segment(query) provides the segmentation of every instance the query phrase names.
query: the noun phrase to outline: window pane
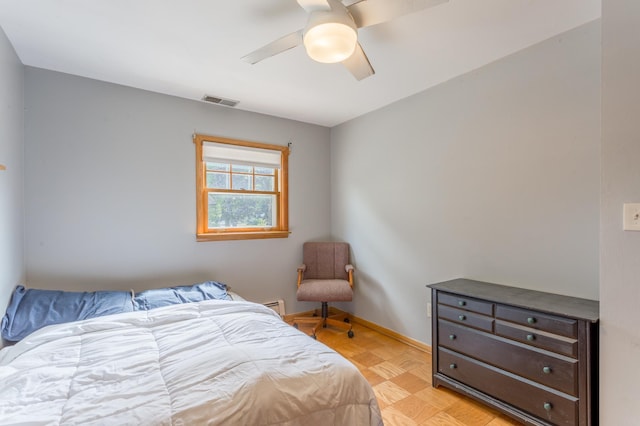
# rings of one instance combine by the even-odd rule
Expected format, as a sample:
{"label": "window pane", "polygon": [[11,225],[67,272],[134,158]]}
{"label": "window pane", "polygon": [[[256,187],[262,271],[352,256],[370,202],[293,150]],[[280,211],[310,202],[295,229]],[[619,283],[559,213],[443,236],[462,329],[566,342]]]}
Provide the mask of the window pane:
{"label": "window pane", "polygon": [[227,171],[228,173],[230,165],[228,164],[209,162],[207,162],[206,165],[207,170],[223,171]]}
{"label": "window pane", "polygon": [[248,173],[252,173],[254,167],[250,166],[233,164],[232,166],[232,170],[233,172]]}
{"label": "window pane", "polygon": [[230,194],[210,193],[208,198],[209,206],[208,228],[258,228],[273,227],[275,222],[274,216],[276,199],[276,195],[236,194]]}
{"label": "window pane", "polygon": [[275,191],[274,186],[274,177],[270,176],[255,176],[255,190],[260,191]]}
{"label": "window pane", "polygon": [[269,175],[274,175],[275,173],[275,169],[271,168],[257,167],[255,168],[255,172],[256,174]]}
{"label": "window pane", "polygon": [[225,173],[217,173],[207,172],[207,181],[206,183],[208,188],[230,189],[229,182],[229,174]]}
{"label": "window pane", "polygon": [[236,175],[234,174],[232,178],[232,189],[239,190],[252,190],[252,175]]}

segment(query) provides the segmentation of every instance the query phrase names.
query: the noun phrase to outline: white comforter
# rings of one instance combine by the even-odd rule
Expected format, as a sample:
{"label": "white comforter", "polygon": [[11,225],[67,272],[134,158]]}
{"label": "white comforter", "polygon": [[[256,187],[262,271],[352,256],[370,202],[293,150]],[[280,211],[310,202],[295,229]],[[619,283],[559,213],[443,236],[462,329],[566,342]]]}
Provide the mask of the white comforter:
{"label": "white comforter", "polygon": [[32,334],[14,346],[0,350],[0,424],[75,425],[316,425],[381,425],[382,421],[373,390],[354,366],[334,351],[286,324],[271,310],[261,305],[239,301],[208,301],[161,308],[149,311],[126,313],[47,327]]}

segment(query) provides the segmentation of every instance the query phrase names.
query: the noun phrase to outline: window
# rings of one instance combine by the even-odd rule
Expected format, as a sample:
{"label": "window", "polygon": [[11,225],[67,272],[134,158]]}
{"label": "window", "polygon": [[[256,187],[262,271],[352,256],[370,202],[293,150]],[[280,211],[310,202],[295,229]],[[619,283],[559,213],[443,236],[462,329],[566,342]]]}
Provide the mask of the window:
{"label": "window", "polygon": [[272,238],[284,238],[288,236],[288,147],[195,134],[193,139],[196,145],[197,241]]}

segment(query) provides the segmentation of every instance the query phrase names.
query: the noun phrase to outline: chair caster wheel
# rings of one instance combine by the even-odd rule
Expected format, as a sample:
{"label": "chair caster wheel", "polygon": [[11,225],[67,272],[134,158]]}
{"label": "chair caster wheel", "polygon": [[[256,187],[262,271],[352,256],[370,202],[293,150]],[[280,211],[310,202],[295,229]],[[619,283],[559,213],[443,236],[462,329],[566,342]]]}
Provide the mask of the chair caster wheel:
{"label": "chair caster wheel", "polygon": [[354,334],[352,330],[349,330],[347,334],[349,338],[353,338],[354,336]]}
{"label": "chair caster wheel", "polygon": [[344,318],[343,322],[344,321],[346,323],[350,323],[350,319],[348,318]]}

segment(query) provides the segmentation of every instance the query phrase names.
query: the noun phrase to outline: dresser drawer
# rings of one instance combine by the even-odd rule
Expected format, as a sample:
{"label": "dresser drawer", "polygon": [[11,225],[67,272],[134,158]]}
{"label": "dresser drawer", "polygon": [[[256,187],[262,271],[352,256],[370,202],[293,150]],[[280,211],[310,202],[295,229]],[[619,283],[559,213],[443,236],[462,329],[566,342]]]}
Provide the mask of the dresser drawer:
{"label": "dresser drawer", "polygon": [[578,405],[578,400],[572,397],[519,378],[497,368],[465,356],[443,348],[438,348],[438,372],[468,385],[478,390],[515,406],[545,421],[555,425],[572,425],[576,424]]}
{"label": "dresser drawer", "polygon": [[578,358],[578,341],[574,339],[552,334],[526,327],[506,322],[500,320],[496,320],[495,325],[495,334],[521,342],[533,346],[575,358]]}
{"label": "dresser drawer", "polygon": [[471,327],[490,332],[492,332],[494,319],[490,317],[459,309],[444,305],[439,304],[437,307],[438,311],[437,314],[439,318],[445,319]]}
{"label": "dresser drawer", "polygon": [[492,365],[498,366],[502,369],[574,396],[578,396],[577,375],[577,360],[553,355],[479,331],[454,324],[447,321],[439,320],[439,338],[438,345]]}
{"label": "dresser drawer", "polygon": [[560,317],[529,310],[501,305],[496,305],[496,318],[523,325],[551,333],[573,338],[577,337],[577,321],[570,319]]}
{"label": "dresser drawer", "polygon": [[444,293],[440,293],[438,296],[438,303],[456,307],[466,310],[490,316],[493,316],[493,304],[488,302],[463,296]]}

